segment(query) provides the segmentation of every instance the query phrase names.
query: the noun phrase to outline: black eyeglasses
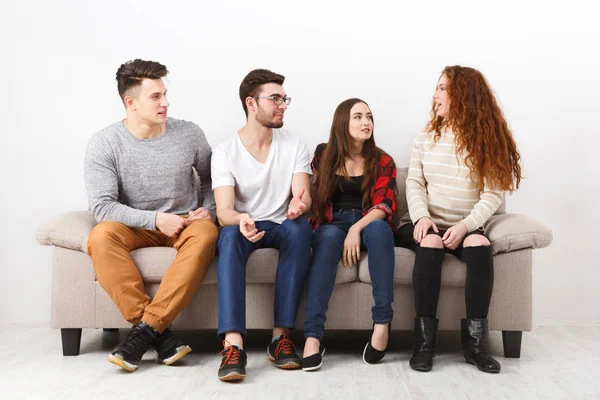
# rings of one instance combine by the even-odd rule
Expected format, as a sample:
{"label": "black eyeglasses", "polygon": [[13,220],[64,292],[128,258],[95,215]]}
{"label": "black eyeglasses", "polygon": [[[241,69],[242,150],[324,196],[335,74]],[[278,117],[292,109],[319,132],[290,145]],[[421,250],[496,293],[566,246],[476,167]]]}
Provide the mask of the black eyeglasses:
{"label": "black eyeglasses", "polygon": [[255,96],[255,98],[268,99],[272,101],[276,105],[280,105],[284,103],[284,101],[287,106],[291,103],[291,98],[287,96],[286,97],[276,96]]}

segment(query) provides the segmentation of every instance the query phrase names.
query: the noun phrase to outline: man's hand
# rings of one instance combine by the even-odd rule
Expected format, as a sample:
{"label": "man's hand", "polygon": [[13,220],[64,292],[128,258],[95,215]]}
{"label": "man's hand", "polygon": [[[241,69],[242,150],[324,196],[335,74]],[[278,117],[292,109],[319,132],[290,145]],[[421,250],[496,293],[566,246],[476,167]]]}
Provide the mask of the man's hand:
{"label": "man's hand", "polygon": [[427,233],[430,228],[433,228],[434,232],[439,233],[438,229],[434,222],[428,217],[421,217],[415,226],[413,233],[414,240],[419,243],[427,236]]}
{"label": "man's hand", "polygon": [[302,197],[306,191],[303,187],[297,195],[292,198],[288,207],[288,211],[286,214],[286,219],[293,220],[303,214],[306,209],[306,204],[302,201]]}
{"label": "man's hand", "polygon": [[155,224],[157,229],[167,236],[174,237],[180,234],[183,229],[188,225],[186,219],[174,214],[158,212]]}
{"label": "man's hand", "polygon": [[206,219],[212,220],[212,218],[209,212],[206,208],[202,207],[201,207],[194,211],[191,211],[188,216],[187,221],[189,223],[195,220]]}
{"label": "man's hand", "polygon": [[360,258],[361,232],[359,228],[351,227],[348,232],[346,238],[344,242],[343,257],[343,262],[344,266],[348,266],[357,265]]}
{"label": "man's hand", "polygon": [[448,249],[453,250],[457,248],[461,243],[468,231],[467,227],[464,223],[460,222],[447,230],[444,235],[442,239],[444,244]]}
{"label": "man's hand", "polygon": [[262,239],[265,233],[264,231],[260,232],[256,229],[255,223],[252,218],[249,214],[239,214],[240,221],[239,228],[241,233],[250,241],[254,243]]}

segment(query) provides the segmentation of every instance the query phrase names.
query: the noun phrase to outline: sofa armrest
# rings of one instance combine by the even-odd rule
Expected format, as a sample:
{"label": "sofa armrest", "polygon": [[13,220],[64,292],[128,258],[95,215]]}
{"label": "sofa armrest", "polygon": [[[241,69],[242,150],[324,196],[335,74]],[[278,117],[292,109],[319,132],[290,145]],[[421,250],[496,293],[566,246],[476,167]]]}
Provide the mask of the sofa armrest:
{"label": "sofa armrest", "polygon": [[89,233],[97,223],[90,211],[75,211],[73,212],[65,213],[46,223],[38,230],[36,237],[39,244],[46,245],[51,245],[85,252],[87,255],[87,244]]}
{"label": "sofa armrest", "polygon": [[518,214],[509,213],[501,215],[494,215],[488,221],[485,228],[485,233],[489,238],[492,244],[494,254],[529,248],[533,249],[546,247],[550,245],[553,239],[552,230],[535,220],[526,216]]}

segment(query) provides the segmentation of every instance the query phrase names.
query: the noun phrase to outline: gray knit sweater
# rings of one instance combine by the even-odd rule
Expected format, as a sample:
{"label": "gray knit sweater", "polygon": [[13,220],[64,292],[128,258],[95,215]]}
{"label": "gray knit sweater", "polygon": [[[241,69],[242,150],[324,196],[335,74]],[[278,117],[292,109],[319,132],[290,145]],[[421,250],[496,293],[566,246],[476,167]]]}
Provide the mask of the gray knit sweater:
{"label": "gray knit sweater", "polygon": [[[187,214],[201,206],[207,208],[214,219],[215,211],[215,204],[211,186],[211,149],[202,130],[192,122],[168,118],[166,133],[160,137],[153,139],[140,139],[132,135],[125,127],[122,121],[113,124],[92,136],[87,147],[84,166],[84,176],[91,211],[98,222],[107,221],[117,221],[134,228],[154,230],[157,212],[171,213],[180,215]],[[197,171],[201,186],[199,200],[193,168]]]}

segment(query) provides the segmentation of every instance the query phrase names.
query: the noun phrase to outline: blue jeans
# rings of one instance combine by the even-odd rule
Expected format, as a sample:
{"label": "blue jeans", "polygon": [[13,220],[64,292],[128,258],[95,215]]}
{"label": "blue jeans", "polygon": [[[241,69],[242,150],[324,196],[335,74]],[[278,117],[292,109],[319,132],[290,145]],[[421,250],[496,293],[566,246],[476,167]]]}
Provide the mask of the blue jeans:
{"label": "blue jeans", "polygon": [[238,332],[246,338],[246,264],[250,255],[254,250],[262,248],[275,248],[279,250],[279,261],[276,274],[274,312],[274,326],[284,328],[294,328],[299,302],[309,265],[312,240],[312,230],[307,220],[302,217],[295,220],[286,220],[280,224],[269,221],[260,221],[255,223],[258,231],[265,231],[264,237],[257,242],[253,243],[246,239],[239,231],[239,226],[228,226],[221,229],[217,245],[219,254],[217,269],[218,307],[218,335],[223,340],[226,332]]}
{"label": "blue jeans", "polygon": [[[319,340],[323,339],[328,303],[334,287],[338,264],[342,256],[345,238],[351,226],[363,217],[361,210],[350,210],[334,211],[332,222],[319,226],[313,235],[313,254],[308,276],[308,287],[306,311],[304,326],[306,338],[311,337]],[[375,302],[372,312],[373,321],[378,324],[388,324],[393,318],[393,284],[395,260],[394,239],[392,229],[385,220],[375,220],[365,227],[361,233],[362,248],[366,248],[369,253],[369,272],[372,283],[372,291]]]}

